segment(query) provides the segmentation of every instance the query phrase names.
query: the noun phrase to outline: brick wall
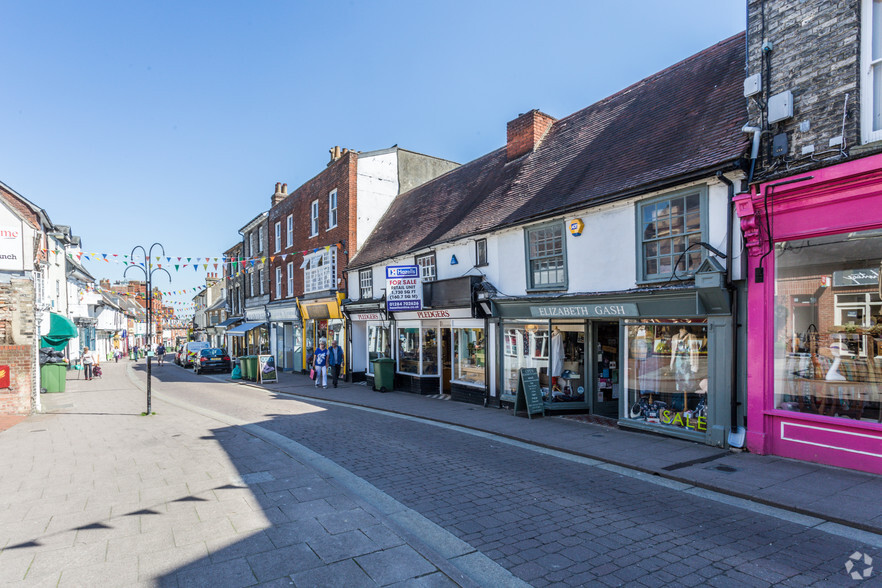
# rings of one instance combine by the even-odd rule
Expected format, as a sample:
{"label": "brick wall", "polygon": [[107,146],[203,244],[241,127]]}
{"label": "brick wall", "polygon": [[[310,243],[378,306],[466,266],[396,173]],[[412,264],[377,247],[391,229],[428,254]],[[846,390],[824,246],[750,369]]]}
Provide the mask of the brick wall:
{"label": "brick wall", "polygon": [[9,365],[11,374],[10,388],[0,389],[0,414],[29,414],[34,410],[35,356],[36,351],[35,334],[34,289],[32,281],[25,279],[13,279],[6,283],[0,283],[0,365]]}
{"label": "brick wall", "polygon": [[512,160],[534,150],[545,134],[551,126],[555,119],[535,109],[520,116],[507,124],[507,140],[506,151],[508,160]]}
{"label": "brick wall", "polygon": [[[848,98],[844,132],[845,146],[851,149],[860,145],[860,35],[861,0],[764,0],[749,0],[748,52],[749,56],[748,75],[761,73],[765,88],[767,73],[762,60],[764,40],[773,48],[765,53],[770,60],[769,96],[790,90],[793,96],[794,117],[769,126],[771,133],[764,136],[759,166],[764,166],[771,177],[840,162],[838,147],[830,147],[829,139],[842,135],[846,93]],[[786,132],[789,146],[787,166],[784,159],[763,160],[772,135]],[[749,125],[761,126],[761,111],[756,101],[748,100]],[[802,155],[802,148],[813,145],[815,160],[831,158],[827,161],[815,161],[808,155]],[[765,4],[765,31],[761,9]]]}
{"label": "brick wall", "polygon": [[[271,300],[290,299],[287,295],[287,264],[293,263],[294,296],[302,297],[304,293],[304,270],[300,267],[303,261],[303,251],[311,252],[315,249],[340,242],[346,243],[337,252],[337,279],[341,280],[348,261],[349,246],[356,242],[356,225],[357,195],[356,176],[357,154],[349,151],[331,164],[323,171],[294,191],[269,210],[269,255],[274,257],[270,262],[269,276]],[[337,227],[328,230],[329,194],[333,189],[337,189]],[[311,205],[316,199],[319,204],[319,228],[317,236],[311,238]],[[293,245],[287,248],[287,218],[289,214],[293,215]],[[275,274],[278,266],[282,271],[282,293],[276,292]],[[281,243],[276,246],[274,225],[281,222]],[[344,289],[343,282],[337,281],[337,289]]]}

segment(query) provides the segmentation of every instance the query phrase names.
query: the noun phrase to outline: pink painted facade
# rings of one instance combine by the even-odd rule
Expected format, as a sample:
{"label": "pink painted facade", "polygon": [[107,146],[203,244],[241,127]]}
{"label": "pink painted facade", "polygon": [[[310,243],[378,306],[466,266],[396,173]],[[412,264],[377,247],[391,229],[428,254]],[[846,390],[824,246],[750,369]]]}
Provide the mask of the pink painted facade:
{"label": "pink painted facade", "polygon": [[[874,335],[847,335],[841,325],[847,310],[840,301],[865,295],[872,319],[878,320],[877,303],[878,277],[875,285],[836,288],[834,263],[817,255],[822,250],[817,243],[836,242],[822,253],[834,252],[851,238],[876,243],[877,233],[860,233],[869,237],[854,237],[856,232],[882,229],[882,154],[807,172],[753,187],[753,191],[736,197],[736,210],[740,218],[749,255],[748,286],[747,448],[754,453],[778,455],[882,474],[882,416],[878,370],[882,357],[877,350],[882,339]],[[787,338],[790,331],[795,332],[797,311],[812,317],[812,326],[822,325],[820,343],[812,343],[812,336]],[[798,264],[791,261],[786,270],[789,276],[776,281],[776,270],[783,273],[785,263],[777,261],[784,241],[799,245],[789,247],[803,256]],[[836,364],[825,371],[814,368],[815,376],[801,376],[798,365],[825,360]],[[864,369],[860,377],[835,373],[842,353],[843,362]],[[840,352],[847,337],[855,340],[864,336],[871,346],[854,344],[854,353]],[[799,280],[801,284],[809,283],[808,295],[789,288]],[[878,270],[881,251],[877,251],[871,261]],[[783,385],[791,385],[791,394],[782,394]],[[817,300],[835,300],[824,305]],[[860,385],[852,385],[852,379],[860,380]],[[762,266],[763,276],[756,275]]]}

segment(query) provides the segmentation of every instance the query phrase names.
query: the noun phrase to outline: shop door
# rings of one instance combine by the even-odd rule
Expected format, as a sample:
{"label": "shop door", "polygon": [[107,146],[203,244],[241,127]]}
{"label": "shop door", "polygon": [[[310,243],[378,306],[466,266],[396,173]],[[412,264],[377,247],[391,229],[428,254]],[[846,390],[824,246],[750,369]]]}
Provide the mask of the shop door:
{"label": "shop door", "polygon": [[441,339],[439,351],[441,355],[440,360],[440,365],[442,366],[441,377],[441,394],[451,394],[452,363],[451,350],[452,346],[451,341],[452,333],[450,328],[440,328]]}
{"label": "shop door", "polygon": [[618,418],[619,397],[622,386],[619,376],[619,322],[599,322],[594,324],[594,350],[596,361],[595,380],[593,390],[593,414],[611,418]]}

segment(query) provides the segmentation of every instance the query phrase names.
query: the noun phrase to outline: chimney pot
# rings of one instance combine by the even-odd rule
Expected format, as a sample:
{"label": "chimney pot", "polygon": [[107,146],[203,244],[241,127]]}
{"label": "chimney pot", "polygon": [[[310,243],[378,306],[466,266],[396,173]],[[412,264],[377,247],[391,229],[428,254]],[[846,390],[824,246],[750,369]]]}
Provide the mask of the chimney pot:
{"label": "chimney pot", "polygon": [[282,186],[281,192],[284,194],[287,194],[287,183],[283,183]]}

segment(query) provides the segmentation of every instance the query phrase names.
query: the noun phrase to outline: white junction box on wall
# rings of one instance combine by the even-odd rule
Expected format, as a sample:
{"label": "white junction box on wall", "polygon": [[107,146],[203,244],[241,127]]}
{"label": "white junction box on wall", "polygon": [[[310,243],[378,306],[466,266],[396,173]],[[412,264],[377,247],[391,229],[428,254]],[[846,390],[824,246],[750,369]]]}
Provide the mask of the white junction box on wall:
{"label": "white junction box on wall", "polygon": [[768,117],[769,123],[773,123],[793,117],[793,99],[791,91],[788,90],[772,96],[768,100]]}

